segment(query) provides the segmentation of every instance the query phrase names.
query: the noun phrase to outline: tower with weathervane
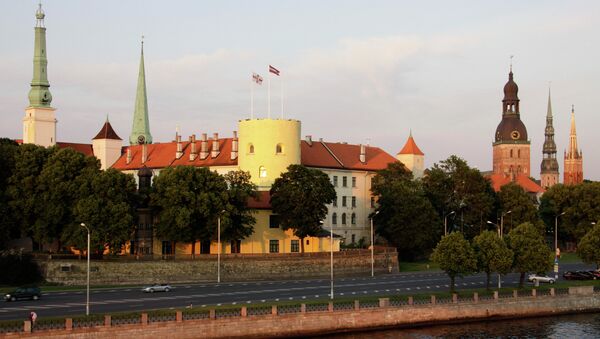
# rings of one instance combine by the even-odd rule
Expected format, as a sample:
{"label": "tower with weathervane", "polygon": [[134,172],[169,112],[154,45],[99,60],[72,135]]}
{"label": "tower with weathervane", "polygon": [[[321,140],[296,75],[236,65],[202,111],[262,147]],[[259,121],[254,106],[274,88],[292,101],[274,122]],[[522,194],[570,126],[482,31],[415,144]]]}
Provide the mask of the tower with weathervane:
{"label": "tower with weathervane", "polygon": [[136,95],[132,130],[129,139],[131,145],[146,144],[152,144],[152,137],[149,126],[148,109],[145,74],[143,42],[142,39],[141,51],[141,55]]}
{"label": "tower with weathervane", "polygon": [[49,90],[50,85],[47,77],[46,34],[46,29],[44,25],[45,14],[42,9],[41,3],[36,13],[35,39],[34,46],[33,77],[29,94],[29,105],[25,111],[25,116],[23,119],[23,143],[29,143],[47,147],[52,146],[56,144],[56,124],[55,109],[50,106],[52,100],[52,96]]}
{"label": "tower with weathervane", "polygon": [[549,92],[547,113],[546,117],[545,138],[543,146],[543,159],[541,163],[541,171],[540,173],[541,185],[544,189],[548,189],[550,187],[559,183],[559,165],[556,157],[557,153],[557,148],[554,139],[554,133],[552,109],[551,105],[550,90]]}
{"label": "tower with weathervane", "polygon": [[504,98],[502,101],[502,119],[497,127],[493,144],[493,170],[494,174],[499,174],[510,177],[514,181],[518,175],[530,176],[530,142],[527,137],[527,130],[520,118],[520,114],[518,92],[518,85],[515,83],[511,65],[508,82],[504,85]]}

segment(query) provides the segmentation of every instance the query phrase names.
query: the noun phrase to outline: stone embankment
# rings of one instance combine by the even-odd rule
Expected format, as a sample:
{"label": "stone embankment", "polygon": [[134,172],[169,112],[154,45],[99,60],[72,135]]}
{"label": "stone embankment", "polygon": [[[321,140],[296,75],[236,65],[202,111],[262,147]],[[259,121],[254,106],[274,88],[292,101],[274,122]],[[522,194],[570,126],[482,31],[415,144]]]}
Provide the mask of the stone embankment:
{"label": "stone embankment", "polygon": [[396,327],[407,327],[421,325],[466,322],[471,321],[531,317],[582,312],[600,312],[600,290],[595,291],[593,286],[585,286],[566,289],[534,290],[530,292],[520,291],[499,295],[496,291],[493,296],[479,297],[476,293],[470,298],[454,296],[448,299],[402,297],[389,299],[384,297],[375,303],[355,301],[351,302],[315,304],[302,304],[297,307],[276,305],[258,308],[218,309],[204,310],[200,312],[174,311],[172,315],[144,313],[135,315],[132,319],[107,315],[95,322],[77,323],[74,318],[64,319],[60,325],[48,325],[52,330],[45,330],[38,324],[32,333],[30,321],[25,321],[18,333],[3,334],[7,338],[147,338],[254,338],[300,336],[331,333],[347,332]]}

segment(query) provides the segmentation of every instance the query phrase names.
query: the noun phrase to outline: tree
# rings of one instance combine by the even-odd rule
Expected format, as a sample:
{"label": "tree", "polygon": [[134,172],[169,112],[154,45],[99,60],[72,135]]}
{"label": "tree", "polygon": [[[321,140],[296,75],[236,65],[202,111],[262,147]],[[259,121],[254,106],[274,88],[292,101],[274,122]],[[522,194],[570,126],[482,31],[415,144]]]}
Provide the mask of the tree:
{"label": "tree", "polygon": [[595,264],[597,268],[600,268],[600,224],[596,224],[581,240],[578,244],[577,251],[578,256],[586,263]]}
{"label": "tree", "polygon": [[439,265],[442,270],[450,277],[451,281],[450,289],[453,293],[455,289],[455,278],[470,274],[477,270],[477,263],[474,251],[469,243],[460,232],[453,232],[441,238],[443,239],[438,243],[431,256],[431,260]]}
{"label": "tree", "polygon": [[519,288],[523,287],[526,272],[540,273],[548,271],[552,265],[553,254],[544,239],[538,228],[531,223],[527,222],[521,224],[509,232],[507,238],[507,242],[509,247],[514,253],[513,269],[520,273]]}
{"label": "tree", "polygon": [[87,245],[87,233],[80,225],[81,221],[91,230],[91,250],[102,253],[107,245],[112,253],[117,253],[121,251],[123,245],[131,238],[134,222],[136,195],[136,185],[135,180],[131,174],[125,174],[114,169],[110,169],[97,173],[91,173],[78,178],[79,188],[79,198],[74,207],[74,217],[79,223],[69,225],[63,230],[61,238],[64,243],[83,250]]}
{"label": "tree", "polygon": [[9,206],[10,197],[8,193],[9,179],[13,174],[15,167],[15,159],[18,148],[18,144],[12,140],[4,138],[0,138],[0,250],[4,248],[6,242],[15,236],[16,231],[18,230],[17,225],[16,218],[13,214],[13,210]]}
{"label": "tree", "polygon": [[451,220],[460,224],[461,231],[469,238],[473,237],[486,227],[486,222],[493,209],[495,194],[488,179],[484,177],[478,169],[469,167],[465,160],[453,155],[447,159],[433,165],[433,167],[427,170],[423,182],[426,194],[438,214],[440,220],[452,212]]}
{"label": "tree", "polygon": [[562,184],[556,184],[549,188],[541,197],[538,212],[546,227],[547,233],[554,234],[555,222],[558,222],[558,239],[567,240],[572,240],[568,225],[564,221],[566,217],[566,213],[557,219],[556,217],[567,210],[571,206],[572,186],[566,186]]}
{"label": "tree", "polygon": [[511,213],[504,219],[504,227],[505,233],[510,230],[513,226],[528,222],[537,227],[541,233],[544,228],[541,220],[539,217],[537,209],[533,199],[528,195],[522,187],[515,183],[512,182],[501,187],[498,197],[501,212],[504,213],[511,211]]}
{"label": "tree", "polygon": [[239,249],[237,247],[237,240],[245,239],[255,231],[253,226],[256,222],[253,212],[248,206],[248,200],[258,198],[257,186],[250,181],[251,177],[250,172],[238,171],[233,171],[228,173],[224,177],[228,187],[228,200],[223,219],[222,227],[222,238],[226,241],[234,241],[232,247],[232,253],[237,253]]}
{"label": "tree", "polygon": [[195,244],[197,240],[210,240],[216,235],[217,227],[217,219],[228,203],[227,184],[222,176],[204,167],[178,166],[163,169],[159,176],[155,177],[152,193],[150,193],[151,205],[157,213],[158,222],[155,226],[156,236],[175,241],[187,242],[192,244],[192,256],[195,255]]}
{"label": "tree", "polygon": [[397,248],[399,256],[411,260],[431,250],[442,234],[442,226],[430,202],[426,197],[420,182],[411,180],[412,176],[401,163],[391,163],[385,170],[379,171],[373,180],[372,193],[378,198],[378,204],[375,214],[373,215],[376,232]]}
{"label": "tree", "polygon": [[513,252],[508,247],[506,243],[500,238],[496,232],[492,231],[485,231],[474,238],[473,245],[477,260],[477,266],[479,271],[486,273],[486,288],[490,290],[490,276],[493,271],[503,275],[510,272],[513,261]]}
{"label": "tree", "polygon": [[292,164],[287,168],[287,172],[283,173],[275,181],[271,188],[270,193],[271,197],[270,202],[274,213],[279,215],[282,230],[294,229],[294,235],[301,239],[301,250],[304,254],[304,238],[317,235],[321,230],[321,224],[327,214],[327,204],[331,204],[336,197],[335,190],[326,173],[316,169],[311,169],[301,165]]}

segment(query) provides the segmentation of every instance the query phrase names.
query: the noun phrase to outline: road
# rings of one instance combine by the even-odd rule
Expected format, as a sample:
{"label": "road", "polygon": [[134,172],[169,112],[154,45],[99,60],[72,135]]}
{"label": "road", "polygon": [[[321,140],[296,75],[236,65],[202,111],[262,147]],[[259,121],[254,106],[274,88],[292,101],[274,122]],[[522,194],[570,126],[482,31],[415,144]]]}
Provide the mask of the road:
{"label": "road", "polygon": [[[140,288],[121,288],[92,290],[90,294],[90,312],[98,314],[127,311],[137,311],[170,308],[181,308],[191,305],[195,307],[205,307],[227,305],[247,305],[266,304],[279,301],[329,300],[330,286],[330,279],[299,280],[213,283],[175,285],[173,291],[160,293],[143,293]],[[449,279],[445,273],[437,271],[388,274],[373,277],[350,277],[335,279],[334,284],[334,297],[374,296],[403,295],[426,293],[430,291],[447,291],[449,287]],[[85,291],[71,291],[67,292],[45,292],[39,301],[0,302],[0,320],[15,319],[25,319],[30,311],[34,311],[41,317],[68,316],[85,314],[86,298]],[[459,290],[485,287],[485,274],[476,274],[462,279],[457,278],[456,283]],[[513,273],[503,277],[503,287],[518,286],[518,274]],[[581,264],[563,264],[560,271],[569,270],[593,269],[595,267]],[[497,286],[497,275],[492,277],[492,285]]]}

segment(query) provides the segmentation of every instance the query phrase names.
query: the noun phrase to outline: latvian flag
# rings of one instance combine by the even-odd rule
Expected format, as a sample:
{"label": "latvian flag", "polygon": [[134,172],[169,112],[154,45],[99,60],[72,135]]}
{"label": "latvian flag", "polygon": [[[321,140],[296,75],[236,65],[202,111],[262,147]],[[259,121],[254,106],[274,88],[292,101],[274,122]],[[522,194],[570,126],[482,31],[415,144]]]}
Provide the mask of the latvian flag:
{"label": "latvian flag", "polygon": [[259,85],[262,85],[263,78],[258,74],[257,73],[253,73],[252,76],[253,81]]}
{"label": "latvian flag", "polygon": [[280,71],[274,67],[270,65],[269,66],[269,72],[274,74],[278,76],[280,76]]}

